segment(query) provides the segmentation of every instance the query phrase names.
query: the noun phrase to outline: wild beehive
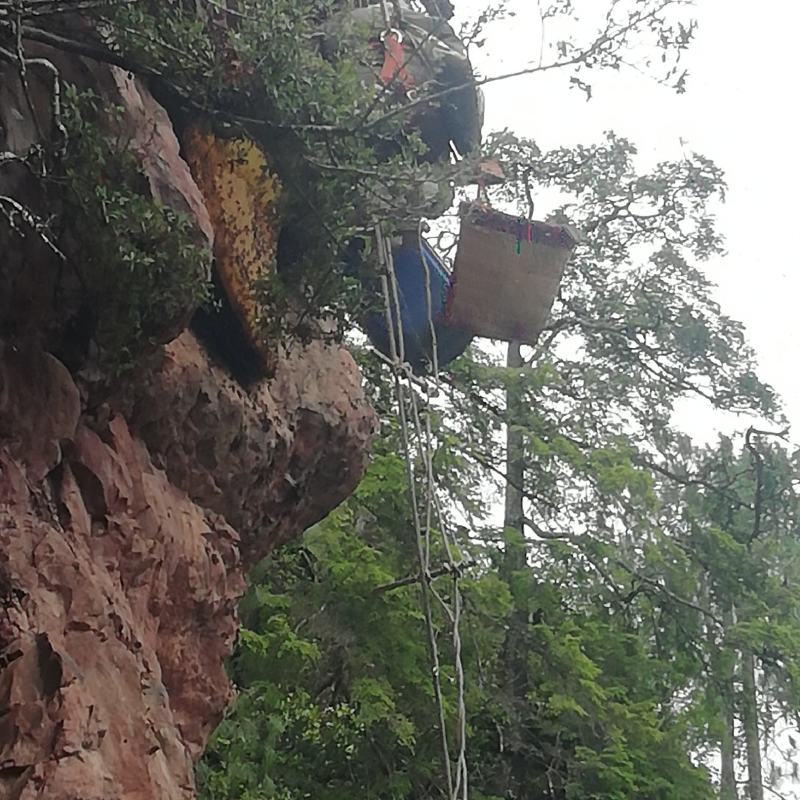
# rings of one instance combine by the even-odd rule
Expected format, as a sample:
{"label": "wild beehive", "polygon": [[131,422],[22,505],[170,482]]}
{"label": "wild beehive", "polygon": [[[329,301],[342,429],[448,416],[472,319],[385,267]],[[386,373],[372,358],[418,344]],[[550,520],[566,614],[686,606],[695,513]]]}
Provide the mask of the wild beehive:
{"label": "wild beehive", "polygon": [[280,226],[279,204],[282,192],[282,186],[265,153],[257,143],[247,138],[222,138],[198,126],[189,131],[184,141],[187,157],[194,177],[204,197],[214,231],[215,279],[222,289],[245,340],[244,344],[255,354],[267,373],[274,367],[276,349],[264,340],[259,318],[260,306],[256,293],[257,284],[269,279],[274,272]]}

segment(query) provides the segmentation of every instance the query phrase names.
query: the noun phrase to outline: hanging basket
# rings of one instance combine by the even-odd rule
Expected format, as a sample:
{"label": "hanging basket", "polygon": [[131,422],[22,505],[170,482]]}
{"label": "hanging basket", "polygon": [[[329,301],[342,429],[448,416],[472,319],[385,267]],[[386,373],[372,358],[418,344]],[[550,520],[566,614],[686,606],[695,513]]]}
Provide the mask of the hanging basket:
{"label": "hanging basket", "polygon": [[453,326],[472,331],[476,336],[534,344],[546,323],[561,280],[564,268],[577,242],[576,236],[569,228],[521,219],[491,209],[464,204],[461,208],[461,231],[447,304],[446,321]]}

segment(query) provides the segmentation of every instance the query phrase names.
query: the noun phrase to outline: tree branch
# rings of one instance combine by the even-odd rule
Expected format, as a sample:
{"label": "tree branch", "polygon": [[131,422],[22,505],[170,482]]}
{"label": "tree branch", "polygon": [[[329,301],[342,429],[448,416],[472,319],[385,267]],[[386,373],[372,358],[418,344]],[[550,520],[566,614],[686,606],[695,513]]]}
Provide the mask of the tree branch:
{"label": "tree branch", "polygon": [[[428,573],[427,579],[432,580],[440,577],[452,575],[460,576],[464,570],[477,566],[476,560],[468,560],[457,564],[449,563],[445,564],[441,567]],[[400,588],[418,583],[422,579],[419,573],[387,584],[376,587],[372,590],[372,594],[383,594]]]}

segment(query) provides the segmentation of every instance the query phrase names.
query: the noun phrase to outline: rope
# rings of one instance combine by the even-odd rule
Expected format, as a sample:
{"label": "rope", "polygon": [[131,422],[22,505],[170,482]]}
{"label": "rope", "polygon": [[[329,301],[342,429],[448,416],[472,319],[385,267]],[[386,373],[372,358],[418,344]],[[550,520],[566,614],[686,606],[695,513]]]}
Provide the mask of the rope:
{"label": "rope", "polygon": [[420,220],[417,230],[417,243],[424,270],[428,324],[431,339],[432,361],[434,380],[436,382],[438,391],[439,374],[438,359],[438,342],[433,318],[430,269],[423,246],[423,237],[422,237],[424,221]]}
{"label": "rope", "polygon": [[[377,221],[374,228],[389,345],[389,358],[374,350],[393,371],[396,397],[414,527],[421,601],[427,634],[435,702],[438,718],[441,753],[448,800],[468,800],[468,778],[465,687],[460,630],[462,607],[459,579],[466,562],[455,557],[459,547],[456,537],[448,531],[438,496],[433,465],[433,437],[431,429],[430,399],[441,395],[437,336],[434,322],[430,268],[423,246],[423,221],[417,227],[417,241],[424,272],[428,326],[430,334],[432,367],[435,394],[431,393],[430,386],[414,376],[405,361],[405,346],[400,293],[394,268],[391,246]],[[431,605],[432,596],[441,606],[450,621],[457,696],[457,749],[454,780],[448,739],[441,681],[440,658]],[[452,575],[452,609],[434,588],[431,570],[431,533],[435,516],[447,559],[445,573]],[[418,444],[422,454],[425,473],[425,518],[423,527],[408,417],[409,404]],[[378,103],[398,77],[402,80],[405,68],[413,58],[421,56],[421,47],[438,32],[442,19],[433,31],[428,31],[419,46],[415,44],[405,60],[395,59],[399,68],[377,98]],[[398,0],[391,0],[394,18],[386,0],[381,0],[380,5],[387,38],[402,21],[402,7]],[[415,383],[427,394],[428,402],[421,413]],[[365,116],[371,112],[375,101]]]}
{"label": "rope", "polygon": [[[427,300],[428,322],[432,337],[435,395],[431,393],[430,386],[414,376],[404,360],[404,337],[400,291],[394,267],[391,246],[377,222],[374,227],[384,302],[384,310],[389,338],[390,358],[382,358],[392,366],[416,543],[421,601],[427,634],[434,694],[439,726],[441,754],[449,800],[468,800],[468,769],[466,749],[466,714],[465,687],[460,630],[462,602],[458,580],[464,564],[458,555],[458,544],[454,535],[448,531],[438,496],[433,463],[433,440],[430,405],[431,396],[439,396],[439,376],[431,293],[430,271],[422,245],[422,225],[417,230],[420,255],[424,264]],[[457,698],[457,748],[454,777],[447,731],[441,679],[441,663],[430,598],[435,598],[445,610],[451,629]],[[447,560],[445,574],[452,575],[452,608],[433,586],[431,568],[431,534],[436,520]],[[424,525],[412,447],[412,427],[422,459],[424,470]],[[422,409],[415,386],[421,387],[428,397],[428,401]]]}
{"label": "rope", "polygon": [[461,565],[457,563],[454,557],[455,551],[459,546],[453,534],[448,535],[448,530],[436,491],[433,463],[433,440],[430,422],[430,415],[426,410],[424,414],[425,426],[423,431],[417,395],[411,390],[411,404],[415,428],[419,441],[424,441],[423,455],[425,464],[428,500],[426,510],[427,525],[425,532],[425,559],[428,570],[430,565],[430,533],[432,511],[436,513],[438,527],[442,534],[442,540],[453,579],[453,611],[431,585],[431,591],[445,611],[451,622],[458,701],[458,732],[459,752],[456,760],[457,768],[457,776],[452,798],[458,798],[459,788],[463,789],[463,800],[467,800],[468,792],[468,782],[466,752],[466,725],[465,684],[461,651],[460,623],[461,597],[458,580]]}
{"label": "rope", "polygon": [[[402,436],[415,533],[417,555],[419,564],[422,605],[427,629],[435,700],[438,714],[443,765],[448,791],[448,797],[453,798],[453,784],[440,675],[440,664],[430,600],[431,581],[422,545],[422,534],[406,409],[403,384],[400,377],[404,365],[398,354],[392,311],[392,298],[390,294],[388,272],[393,288],[394,300],[397,305],[396,279],[390,252],[386,250],[385,243],[380,227],[375,228],[379,256],[385,271],[381,278],[387,322],[390,333],[390,352],[394,365],[395,389]],[[398,312],[398,327],[402,346],[402,320]]]}

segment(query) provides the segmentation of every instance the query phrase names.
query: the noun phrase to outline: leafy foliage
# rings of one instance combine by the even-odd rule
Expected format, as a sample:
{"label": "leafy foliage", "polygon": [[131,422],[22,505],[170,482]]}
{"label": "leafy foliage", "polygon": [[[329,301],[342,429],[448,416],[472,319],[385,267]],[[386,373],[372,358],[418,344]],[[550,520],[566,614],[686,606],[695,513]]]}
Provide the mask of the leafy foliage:
{"label": "leafy foliage", "polygon": [[[763,682],[755,694],[764,742],[777,721],[794,715],[798,640],[796,592],[788,573],[795,561],[797,460],[759,441],[735,458],[732,442],[699,449],[671,427],[675,408],[685,399],[781,422],[777,397],[759,378],[741,326],[723,314],[698,263],[722,250],[711,208],[725,193],[724,177],[711,160],[696,154],[642,172],[633,143],[613,134],[593,145],[542,152],[535,143],[504,131],[489,138],[483,152],[500,160],[511,180],[492,191],[494,201],[542,217],[572,223],[586,234],[564,278],[549,327],[518,369],[500,364],[495,351],[475,348],[445,378],[443,399],[434,406],[434,463],[448,518],[477,564],[463,580],[470,796],[483,799],[706,798],[716,794],[715,754],[727,747],[731,714],[745,721],[752,700],[745,688],[748,655],[755,656]],[[371,467],[357,494],[296,546],[262,567],[243,606],[244,635],[231,670],[243,696],[215,737],[199,774],[203,797],[436,797],[444,795],[423,631],[414,582],[396,580],[413,573],[411,526],[388,376],[373,361],[363,361],[385,428]],[[523,516],[519,530],[497,525],[494,511],[507,486],[505,431],[521,439]],[[629,12],[645,16],[666,50],[682,51],[694,27],[667,19],[670,3],[640,4]],[[625,23],[610,15],[594,55],[577,71],[578,87],[587,90],[587,69],[620,65],[615,36],[626,39]],[[455,725],[455,681],[448,671],[443,684],[449,725]],[[449,619],[436,607],[440,649],[448,651]],[[573,3],[555,3],[546,15],[569,20]],[[436,590],[448,600],[451,578],[436,578]],[[683,74],[672,65],[669,78],[682,90]],[[560,47],[566,63],[577,45]]]}
{"label": "leafy foliage", "polygon": [[[118,370],[130,366],[135,357],[185,325],[189,315],[207,296],[211,252],[197,243],[190,221],[150,198],[145,179],[134,156],[122,134],[122,110],[102,108],[102,128],[100,99],[91,93],[78,93],[71,89],[67,93],[63,120],[68,144],[57,188],[62,200],[60,223],[70,234],[69,250],[80,255],[79,276],[92,295],[88,300],[98,321],[96,336],[108,367]],[[111,134],[115,126],[119,134]]]}
{"label": "leafy foliage", "polygon": [[[745,711],[744,693],[727,679],[744,652],[754,652],[771,688],[759,689],[761,719],[791,715],[796,672],[794,590],[772,575],[791,551],[795,465],[784,455],[757,468],[750,453],[734,468],[730,444],[719,457],[696,448],[671,427],[674,410],[687,397],[716,407],[781,420],[773,390],[760,381],[741,326],[721,312],[698,262],[721,250],[710,207],[726,190],[720,170],[699,154],[641,172],[633,144],[613,134],[595,145],[547,152],[506,132],[488,140],[485,154],[500,158],[512,181],[493,192],[495,201],[526,209],[531,198],[549,198],[549,219],[568,220],[586,233],[564,279],[550,325],[521,368],[503,366],[494,352],[474,349],[446,376],[443,403],[434,407],[434,464],[451,522],[478,564],[462,582],[465,601],[464,663],[467,671],[468,747],[473,798],[705,798],[715,795],[714,758],[726,729],[725,708]],[[199,774],[205,798],[222,798],[244,790],[237,777],[246,774],[253,797],[434,797],[443,794],[416,586],[385,587],[414,570],[397,436],[387,377],[373,362],[364,362],[385,431],[371,470],[350,502],[258,574],[245,606],[244,624],[259,636],[274,623],[251,612],[265,586],[280,607],[280,628],[307,660],[280,680],[275,702],[312,706],[331,723],[323,746],[303,750],[313,731],[286,728],[265,770],[249,770],[248,745],[234,735],[253,723],[252,698],[276,685],[267,675],[287,644],[260,647],[260,668],[248,634],[231,669],[244,695],[216,737]],[[492,513],[506,487],[504,431],[510,429],[522,436],[524,531],[498,527]],[[765,548],[747,542],[759,490]],[[742,617],[725,625],[723,591],[734,597]],[[448,649],[448,620],[443,613],[436,620],[442,651]],[[449,724],[455,719],[453,681],[444,681]],[[738,508],[732,523],[717,518],[728,507]],[[286,763],[302,751],[305,771]],[[436,587],[447,598],[451,579],[442,577]],[[521,565],[508,555],[522,550]]]}
{"label": "leafy foliage", "polygon": [[[403,512],[403,477],[393,455],[379,456],[357,494],[294,547],[263,565],[241,609],[245,631],[232,666],[233,679],[245,689],[233,712],[217,732],[198,776],[204,798],[317,797],[435,797],[441,790],[427,654],[415,585],[387,590],[395,576],[409,570],[408,521]],[[469,735],[473,797],[507,797],[509,719],[516,715],[521,740],[514,743],[519,796],[684,798],[709,796],[704,774],[687,760],[681,736],[682,725],[653,699],[652,684],[666,668],[648,656],[647,644],[633,624],[602,609],[578,615],[571,612],[569,596],[549,581],[537,581],[530,573],[514,577],[514,589],[487,563],[464,584],[467,617],[464,639],[468,677]],[[530,698],[523,709],[514,708],[503,684],[503,642],[515,608],[514,594],[531,612],[524,631]],[[446,681],[448,703],[454,703],[452,683]],[[447,579],[441,579],[440,591],[447,592]]]}

